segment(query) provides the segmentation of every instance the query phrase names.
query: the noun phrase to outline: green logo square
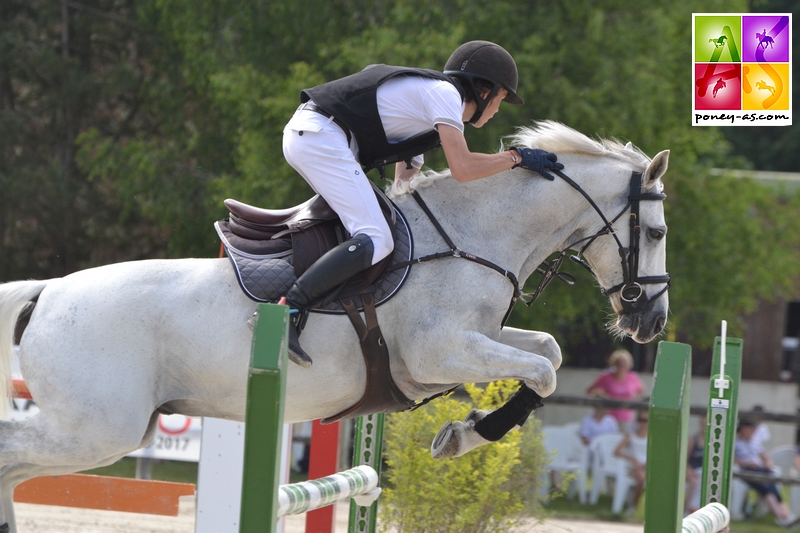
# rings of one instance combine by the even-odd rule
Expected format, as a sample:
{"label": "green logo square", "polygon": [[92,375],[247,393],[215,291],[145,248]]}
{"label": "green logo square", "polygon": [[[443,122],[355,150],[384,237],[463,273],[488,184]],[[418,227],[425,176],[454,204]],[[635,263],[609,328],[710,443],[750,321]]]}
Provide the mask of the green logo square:
{"label": "green logo square", "polygon": [[694,54],[696,62],[741,62],[741,16],[721,15],[694,16],[695,27]]}

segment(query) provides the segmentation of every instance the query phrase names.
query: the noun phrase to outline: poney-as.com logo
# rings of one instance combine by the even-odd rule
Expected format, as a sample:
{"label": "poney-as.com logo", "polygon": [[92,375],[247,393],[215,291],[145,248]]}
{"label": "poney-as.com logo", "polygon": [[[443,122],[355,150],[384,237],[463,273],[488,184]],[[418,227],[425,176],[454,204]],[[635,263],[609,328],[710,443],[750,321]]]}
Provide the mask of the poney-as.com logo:
{"label": "poney-as.com logo", "polygon": [[697,126],[750,125],[791,125],[792,85],[791,14],[693,14],[694,61],[693,66],[693,107],[692,124]]}

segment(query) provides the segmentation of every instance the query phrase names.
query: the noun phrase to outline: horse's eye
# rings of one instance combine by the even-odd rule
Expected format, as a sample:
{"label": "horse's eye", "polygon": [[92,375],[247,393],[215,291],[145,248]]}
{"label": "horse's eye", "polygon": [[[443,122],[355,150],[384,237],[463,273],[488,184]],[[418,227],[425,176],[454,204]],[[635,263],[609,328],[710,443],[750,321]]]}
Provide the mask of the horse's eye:
{"label": "horse's eye", "polygon": [[661,230],[655,229],[650,229],[649,232],[649,236],[654,240],[659,240],[663,238],[665,234],[665,232]]}

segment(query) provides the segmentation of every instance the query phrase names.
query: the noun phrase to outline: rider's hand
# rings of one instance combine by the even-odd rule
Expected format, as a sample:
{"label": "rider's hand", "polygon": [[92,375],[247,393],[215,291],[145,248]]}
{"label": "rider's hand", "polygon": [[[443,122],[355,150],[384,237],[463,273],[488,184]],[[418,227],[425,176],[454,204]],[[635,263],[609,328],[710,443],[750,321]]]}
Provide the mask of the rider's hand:
{"label": "rider's hand", "polygon": [[556,178],[548,173],[545,169],[560,170],[564,168],[563,164],[557,162],[557,155],[540,149],[522,148],[511,148],[520,154],[522,160],[513,168],[520,167],[534,171],[546,178],[552,181]]}

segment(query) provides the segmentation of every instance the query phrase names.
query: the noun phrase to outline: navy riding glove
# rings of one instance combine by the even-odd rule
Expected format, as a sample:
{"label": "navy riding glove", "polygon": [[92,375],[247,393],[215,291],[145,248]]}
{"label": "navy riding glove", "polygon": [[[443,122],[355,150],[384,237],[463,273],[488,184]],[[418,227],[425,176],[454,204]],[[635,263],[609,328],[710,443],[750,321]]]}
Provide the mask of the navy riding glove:
{"label": "navy riding glove", "polygon": [[560,170],[564,168],[563,164],[557,162],[557,155],[540,149],[522,148],[514,148],[521,156],[521,161],[512,168],[520,167],[537,172],[542,176],[552,181],[556,178],[548,173],[545,169]]}

